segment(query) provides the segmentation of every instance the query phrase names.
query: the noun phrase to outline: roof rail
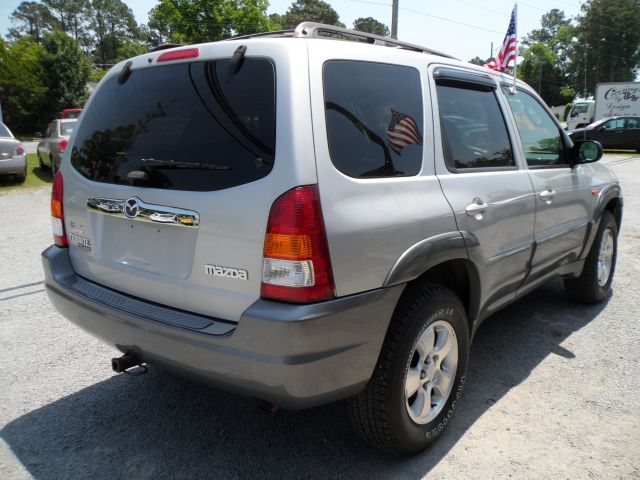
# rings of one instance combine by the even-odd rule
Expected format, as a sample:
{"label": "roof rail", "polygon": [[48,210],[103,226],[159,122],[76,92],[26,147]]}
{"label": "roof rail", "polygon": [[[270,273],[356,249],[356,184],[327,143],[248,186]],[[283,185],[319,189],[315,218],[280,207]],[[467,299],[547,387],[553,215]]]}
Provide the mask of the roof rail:
{"label": "roof rail", "polygon": [[432,49],[386,37],[359,31],[313,22],[302,22],[294,30],[283,30],[272,32],[267,32],[247,35],[229,38],[231,40],[245,39],[259,37],[282,37],[305,38],[326,38],[338,40],[345,40],[354,41],[403,49],[450,58],[455,59],[455,57]]}

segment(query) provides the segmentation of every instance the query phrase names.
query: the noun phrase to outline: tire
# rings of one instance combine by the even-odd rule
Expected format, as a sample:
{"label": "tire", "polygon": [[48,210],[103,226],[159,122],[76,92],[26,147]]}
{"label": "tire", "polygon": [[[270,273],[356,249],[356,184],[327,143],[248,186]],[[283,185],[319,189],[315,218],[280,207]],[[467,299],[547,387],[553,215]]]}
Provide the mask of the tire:
{"label": "tire", "polygon": [[[371,445],[391,454],[404,455],[417,453],[425,449],[441,435],[450,421],[463,390],[469,355],[469,335],[466,311],[458,298],[450,289],[436,285],[422,285],[414,287],[404,295],[393,316],[375,369],[365,389],[348,401],[350,416],[355,429],[362,438]],[[421,401],[429,397],[431,401],[426,414],[420,412]],[[450,348],[443,358],[437,358],[437,353],[443,351],[438,345],[447,345],[447,339]],[[453,381],[445,382],[447,370]],[[426,352],[431,345],[431,355]]]}
{"label": "tire", "polygon": [[48,170],[49,168],[43,161],[41,157],[39,151],[37,154],[40,170]]}
{"label": "tire", "polygon": [[[617,256],[617,243],[618,229],[614,216],[608,211],[604,211],[598,231],[585,262],[581,275],[577,278],[564,280],[566,293],[571,299],[583,303],[592,304],[602,302],[609,294],[614,275]],[[605,268],[608,263],[609,267]]]}

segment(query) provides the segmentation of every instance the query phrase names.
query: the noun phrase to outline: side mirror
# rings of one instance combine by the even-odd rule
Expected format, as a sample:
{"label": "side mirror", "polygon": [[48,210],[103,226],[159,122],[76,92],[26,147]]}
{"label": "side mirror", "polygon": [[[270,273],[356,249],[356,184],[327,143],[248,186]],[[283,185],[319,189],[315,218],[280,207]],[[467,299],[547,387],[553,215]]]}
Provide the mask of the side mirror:
{"label": "side mirror", "polygon": [[603,155],[603,148],[600,142],[592,140],[576,140],[571,151],[573,161],[573,165],[592,163],[601,159]]}

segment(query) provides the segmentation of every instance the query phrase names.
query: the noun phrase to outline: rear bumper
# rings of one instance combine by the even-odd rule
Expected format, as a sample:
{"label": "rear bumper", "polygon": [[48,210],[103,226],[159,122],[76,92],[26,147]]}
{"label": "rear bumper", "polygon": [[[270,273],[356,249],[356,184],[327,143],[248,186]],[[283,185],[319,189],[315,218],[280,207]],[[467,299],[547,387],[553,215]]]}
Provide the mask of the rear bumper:
{"label": "rear bumper", "polygon": [[5,175],[11,174],[22,175],[26,173],[27,162],[26,161],[26,156],[22,155],[23,156],[15,156],[9,159],[0,160],[0,174]]}
{"label": "rear bumper", "polygon": [[[304,408],[326,403],[353,395],[363,388],[373,372],[391,316],[404,285],[384,289],[310,305],[293,305],[262,300],[258,300],[244,312],[236,325],[213,319],[207,325],[206,332],[225,332],[220,334],[205,333],[198,322],[184,323],[194,328],[186,328],[151,318],[170,318],[178,322],[180,313],[161,306],[148,304],[150,310],[127,309],[123,306],[132,302],[145,303],[111,291],[103,296],[85,296],[77,285],[90,283],[76,275],[72,268],[67,250],[52,246],[42,253],[46,288],[51,301],[59,312],[72,322],[122,351],[137,355],[145,361],[230,391],[267,400],[286,408]],[[166,309],[171,315],[158,315],[158,309]]]}

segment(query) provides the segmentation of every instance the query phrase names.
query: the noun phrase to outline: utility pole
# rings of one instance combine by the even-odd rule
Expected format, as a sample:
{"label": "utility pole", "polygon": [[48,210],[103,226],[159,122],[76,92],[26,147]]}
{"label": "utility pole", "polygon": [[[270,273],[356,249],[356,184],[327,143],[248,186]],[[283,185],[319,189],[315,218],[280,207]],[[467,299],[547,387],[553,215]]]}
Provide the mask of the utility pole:
{"label": "utility pole", "polygon": [[392,19],[391,38],[393,39],[397,39],[398,19],[399,0],[393,0],[392,7]]}

